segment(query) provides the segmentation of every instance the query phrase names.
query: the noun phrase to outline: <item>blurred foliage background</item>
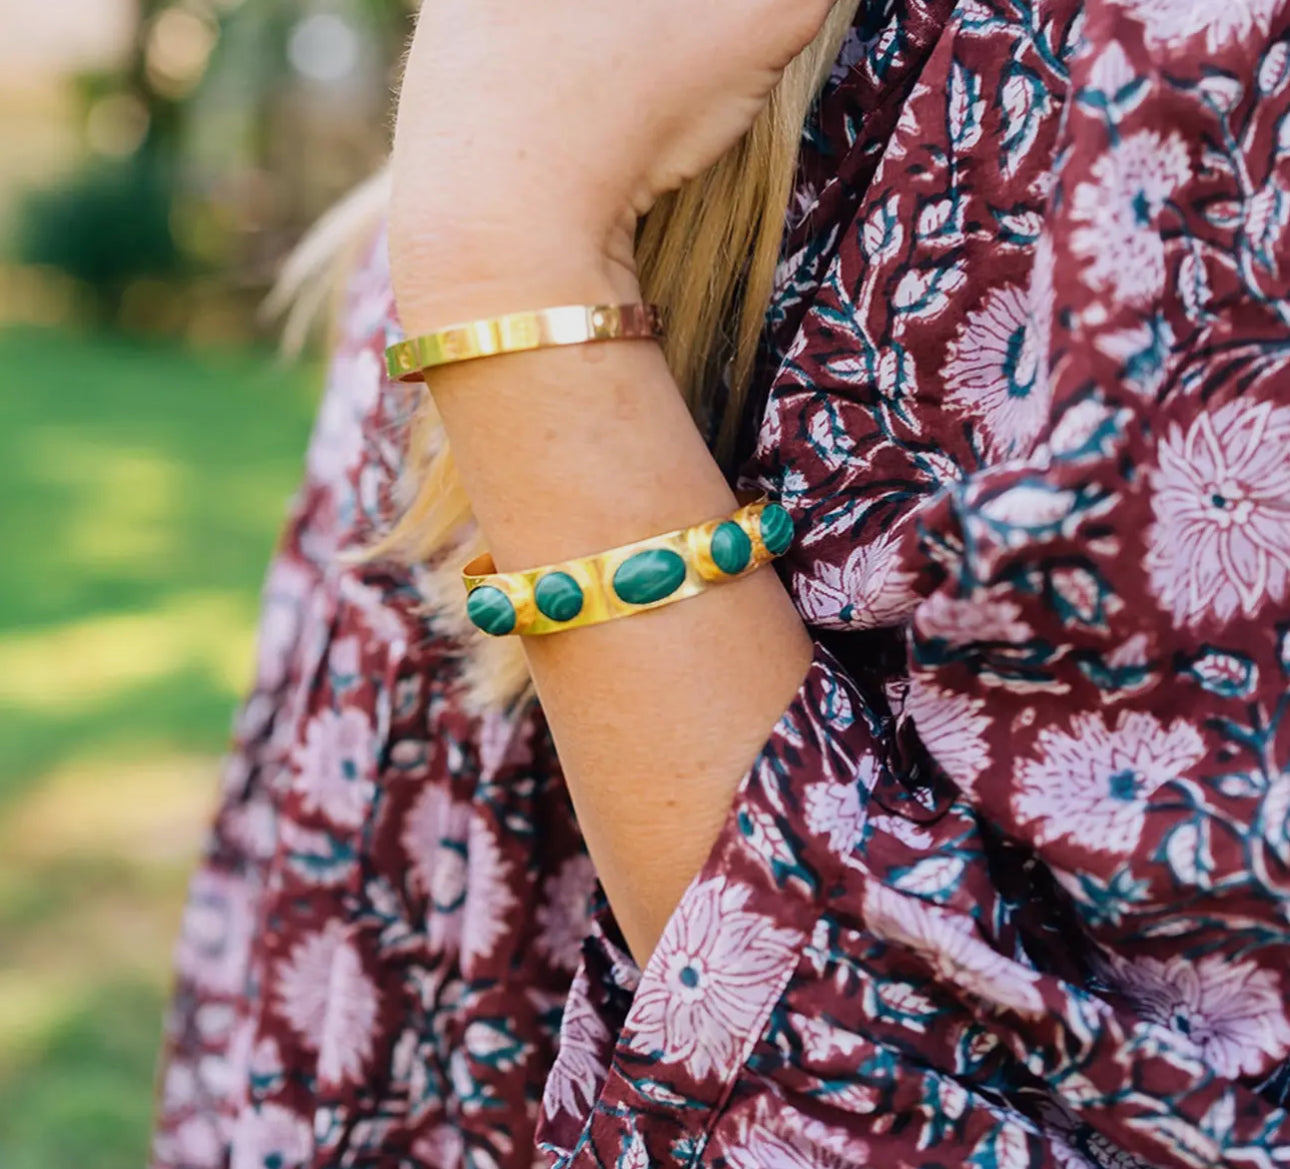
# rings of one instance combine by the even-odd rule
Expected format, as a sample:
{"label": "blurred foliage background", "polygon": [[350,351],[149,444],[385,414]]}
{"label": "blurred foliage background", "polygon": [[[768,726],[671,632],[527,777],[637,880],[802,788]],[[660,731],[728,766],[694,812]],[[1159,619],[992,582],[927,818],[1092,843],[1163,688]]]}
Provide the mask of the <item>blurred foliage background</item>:
{"label": "blurred foliage background", "polygon": [[318,384],[318,357],[286,367],[256,311],[280,259],[316,216],[376,165],[386,149],[392,72],[409,25],[407,0],[0,0],[0,508],[6,534],[0,564],[0,1165],[7,1169],[139,1169],[145,1162],[160,1025],[185,878],[202,840],[232,709],[250,674],[259,583],[302,458]]}

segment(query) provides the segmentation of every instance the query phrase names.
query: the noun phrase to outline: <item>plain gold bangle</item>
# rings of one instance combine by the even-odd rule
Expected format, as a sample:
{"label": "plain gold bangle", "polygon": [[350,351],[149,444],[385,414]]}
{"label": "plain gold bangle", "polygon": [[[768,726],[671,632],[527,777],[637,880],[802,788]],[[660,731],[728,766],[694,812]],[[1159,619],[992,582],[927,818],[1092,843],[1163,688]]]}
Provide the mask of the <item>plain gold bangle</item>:
{"label": "plain gold bangle", "polygon": [[451,326],[424,336],[412,338],[390,346],[385,353],[389,378],[406,382],[424,381],[424,371],[443,366],[493,356],[603,341],[641,339],[659,340],[665,335],[660,309],[644,304],[568,306],[512,314]]}
{"label": "plain gold bangle", "polygon": [[517,572],[496,573],[491,555],[479,556],[462,570],[471,622],[490,636],[551,634],[611,621],[679,602],[718,584],[746,576],[785,553],[793,542],[793,522],[783,507],[762,499],[739,508],[733,515],[630,544],[600,554]]}

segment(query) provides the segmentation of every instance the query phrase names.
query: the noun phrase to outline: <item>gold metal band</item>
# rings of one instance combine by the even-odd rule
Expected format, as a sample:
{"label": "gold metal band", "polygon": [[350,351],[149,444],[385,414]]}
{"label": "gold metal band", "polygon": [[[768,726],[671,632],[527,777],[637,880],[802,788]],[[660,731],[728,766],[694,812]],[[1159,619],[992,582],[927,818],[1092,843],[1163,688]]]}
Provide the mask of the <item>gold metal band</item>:
{"label": "gold metal band", "polygon": [[512,314],[461,324],[391,345],[385,353],[390,378],[406,382],[423,381],[427,369],[498,355],[602,341],[637,339],[661,339],[665,333],[660,311],[653,305],[631,304],[625,305],[567,306]]}
{"label": "gold metal band", "polygon": [[784,553],[793,541],[793,524],[786,510],[763,498],[742,507],[731,516],[658,536],[595,555],[519,572],[497,573],[490,554],[475,558],[463,571],[470,617],[477,627],[493,636],[550,634],[598,624],[648,611],[692,597],[716,584],[745,577]]}

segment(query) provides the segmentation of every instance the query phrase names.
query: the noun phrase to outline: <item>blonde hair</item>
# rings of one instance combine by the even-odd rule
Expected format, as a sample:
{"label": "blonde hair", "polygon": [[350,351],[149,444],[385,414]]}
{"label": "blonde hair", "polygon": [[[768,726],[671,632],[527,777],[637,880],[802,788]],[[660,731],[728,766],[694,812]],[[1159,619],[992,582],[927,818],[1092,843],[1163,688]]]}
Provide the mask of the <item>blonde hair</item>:
{"label": "blonde hair", "polygon": [[[681,392],[700,426],[715,433],[718,458],[730,458],[750,384],[781,247],[784,221],[794,185],[803,125],[853,20],[860,0],[838,2],[817,40],[788,67],[765,110],[743,140],[706,173],[661,200],[642,222],[637,241],[637,260],[644,298],[663,307],[669,326],[665,353]],[[405,508],[394,528],[370,553],[412,566],[434,615],[471,646],[466,678],[470,697],[479,705],[509,704],[524,694],[529,682],[522,652],[513,639],[484,639],[467,621],[457,565],[483,550],[431,398],[427,395],[409,434],[403,491]],[[266,308],[285,317],[284,344],[297,349],[335,290],[334,275],[385,212],[389,193],[389,173],[381,171],[321,220],[286,263]]]}

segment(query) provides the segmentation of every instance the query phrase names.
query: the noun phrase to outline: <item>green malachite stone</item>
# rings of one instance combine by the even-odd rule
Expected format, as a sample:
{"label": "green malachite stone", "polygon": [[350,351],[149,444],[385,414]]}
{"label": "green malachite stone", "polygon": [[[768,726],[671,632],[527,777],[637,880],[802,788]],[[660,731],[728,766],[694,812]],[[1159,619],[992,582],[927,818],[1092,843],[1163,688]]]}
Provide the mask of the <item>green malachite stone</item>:
{"label": "green malachite stone", "polygon": [[584,595],[581,587],[573,577],[564,572],[553,572],[542,577],[535,587],[535,599],[539,611],[552,620],[559,622],[571,621],[581,613],[584,605]]}
{"label": "green malachite stone", "polygon": [[485,585],[472,590],[467,601],[467,612],[471,621],[485,633],[494,636],[504,636],[513,632],[517,622],[517,614],[514,606],[506,594],[496,587]]}
{"label": "green malachite stone", "polygon": [[675,552],[667,549],[652,549],[635,554],[623,563],[614,574],[613,583],[615,592],[621,600],[630,604],[643,605],[661,601],[673,594],[685,581],[687,570],[684,559]]}
{"label": "green malachite stone", "polygon": [[761,534],[763,542],[770,553],[776,556],[783,555],[791,547],[794,537],[794,526],[791,518],[785,509],[776,504],[770,504],[763,510],[761,520]]}
{"label": "green malachite stone", "polygon": [[719,526],[713,534],[710,551],[713,561],[722,572],[728,575],[737,575],[746,569],[752,557],[752,544],[750,539],[737,522],[727,521]]}

